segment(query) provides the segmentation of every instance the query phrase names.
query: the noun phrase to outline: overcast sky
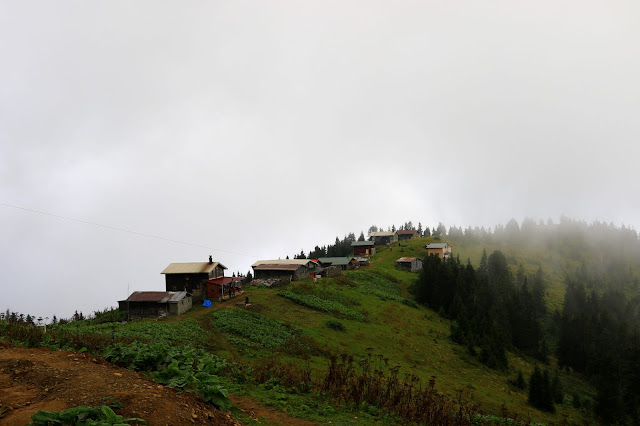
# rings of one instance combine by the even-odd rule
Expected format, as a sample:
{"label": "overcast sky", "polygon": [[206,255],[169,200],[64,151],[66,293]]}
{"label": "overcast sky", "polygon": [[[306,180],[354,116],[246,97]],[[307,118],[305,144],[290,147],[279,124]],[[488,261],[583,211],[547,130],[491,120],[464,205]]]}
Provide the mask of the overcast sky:
{"label": "overcast sky", "polygon": [[[359,1],[194,1],[190,2],[126,1],[2,1],[0,7],[0,204],[0,307],[38,315],[69,317],[76,308],[86,313],[115,304],[133,290],[164,290],[163,269],[171,262],[206,261],[209,254],[232,270],[246,272],[257,259],[284,257],[374,225],[389,226],[411,220],[426,225],[491,226],[527,216],[544,220],[564,215],[588,221],[599,220],[639,227],[640,135],[640,5],[637,1]],[[202,246],[179,244],[13,208],[7,204]]]}

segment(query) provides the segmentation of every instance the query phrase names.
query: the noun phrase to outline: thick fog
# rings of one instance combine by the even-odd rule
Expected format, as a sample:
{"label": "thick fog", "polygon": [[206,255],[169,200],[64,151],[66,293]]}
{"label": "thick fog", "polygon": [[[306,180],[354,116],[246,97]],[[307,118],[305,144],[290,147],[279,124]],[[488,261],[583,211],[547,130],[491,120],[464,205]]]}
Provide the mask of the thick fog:
{"label": "thick fog", "polygon": [[638,195],[640,141],[640,7],[637,2],[562,1],[558,2],[370,2],[167,2],[3,1],[0,12],[0,308],[40,315],[69,317],[76,308],[86,313],[115,304],[133,290],[164,290],[163,269],[171,262],[206,261],[209,254],[233,271],[247,272],[257,259],[285,257],[369,228],[413,221],[424,225],[493,226],[511,219],[571,217],[637,226],[640,208]]}

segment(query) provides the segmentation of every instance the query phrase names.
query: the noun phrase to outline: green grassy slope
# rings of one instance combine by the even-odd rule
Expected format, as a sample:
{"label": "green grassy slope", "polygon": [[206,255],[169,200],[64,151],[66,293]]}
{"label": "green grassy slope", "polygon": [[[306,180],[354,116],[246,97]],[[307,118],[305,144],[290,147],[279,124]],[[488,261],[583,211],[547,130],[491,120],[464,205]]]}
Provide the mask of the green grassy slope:
{"label": "green grassy slope", "polygon": [[[501,372],[490,369],[481,364],[462,347],[449,341],[451,322],[425,307],[413,307],[401,302],[403,298],[411,298],[408,289],[418,275],[395,268],[395,260],[402,256],[426,256],[425,243],[434,242],[433,237],[409,240],[403,248],[397,243],[390,247],[379,248],[370,267],[346,272],[342,278],[295,282],[281,289],[247,289],[247,294],[252,302],[256,304],[259,314],[288,324],[316,346],[328,352],[345,353],[355,356],[363,356],[369,351],[389,359],[389,364],[400,366],[401,374],[409,372],[419,377],[426,383],[431,376],[435,376],[438,390],[454,395],[459,389],[466,393],[487,412],[498,414],[504,404],[510,412],[515,412],[536,421],[556,422],[565,418],[578,422],[585,419],[585,412],[574,409],[569,402],[558,406],[555,415],[541,412],[527,405],[527,393],[509,386],[508,380],[515,378],[518,369],[522,370],[527,380],[534,366],[532,360],[522,358],[515,354],[509,356],[510,367],[508,372]],[[501,248],[515,268],[522,263],[527,274],[533,274],[540,264],[548,279],[547,301],[550,311],[561,306],[563,294],[562,273],[549,256],[515,247],[497,246],[493,247],[451,242],[455,255],[460,255],[461,259],[469,258],[474,266],[478,264],[484,247],[489,252]],[[306,307],[278,295],[283,290],[333,301],[365,315],[364,321],[349,318],[344,315],[324,312]],[[580,379],[561,373],[567,395],[577,392],[584,396],[592,395],[592,389]],[[250,350],[230,344],[232,356],[253,359],[268,355],[256,345]],[[308,361],[313,368],[321,370],[326,368],[326,359],[321,355],[312,355]],[[344,325],[345,331],[337,331],[326,326],[328,320],[338,321]],[[292,354],[284,351],[279,355],[282,359],[294,361],[305,354]],[[237,309],[232,303],[225,302],[220,308]],[[229,333],[223,333],[214,338],[230,339]]]}
{"label": "green grassy slope", "polygon": [[[527,404],[527,391],[519,390],[509,384],[521,369],[527,382],[536,362],[513,353],[509,354],[509,371],[495,371],[483,365],[463,347],[449,341],[451,322],[429,309],[415,303],[409,290],[418,275],[396,268],[395,259],[404,256],[426,257],[425,245],[437,240],[431,236],[379,248],[370,265],[335,278],[294,282],[278,289],[248,287],[240,298],[214,304],[212,308],[196,307],[184,315],[163,320],[92,326],[77,322],[65,326],[75,334],[86,333],[137,339],[144,337],[174,345],[193,344],[242,365],[266,365],[273,359],[302,368],[309,367],[318,378],[327,371],[329,354],[348,354],[359,360],[370,354],[384,358],[389,367],[399,366],[401,378],[410,373],[420,378],[424,384],[435,376],[436,389],[453,397],[460,391],[484,412],[500,415],[504,408],[526,420],[548,423],[593,421],[587,410],[572,408],[571,397],[575,392],[584,400],[594,400],[593,388],[579,377],[561,372],[566,402],[557,406],[554,414],[538,411]],[[546,300],[550,313],[561,307],[564,291],[563,272],[577,261],[541,248],[526,248],[521,245],[504,243],[487,245],[449,238],[454,255],[478,265],[483,251],[503,250],[515,274],[521,264],[527,274],[532,276],[541,266],[547,282]],[[276,392],[264,386],[231,385],[234,392],[241,392],[295,415],[335,424],[354,421],[352,413],[314,405],[303,395],[286,394],[281,388]],[[372,419],[359,413],[357,423],[368,424]],[[252,304],[250,308],[236,305],[248,296]]]}

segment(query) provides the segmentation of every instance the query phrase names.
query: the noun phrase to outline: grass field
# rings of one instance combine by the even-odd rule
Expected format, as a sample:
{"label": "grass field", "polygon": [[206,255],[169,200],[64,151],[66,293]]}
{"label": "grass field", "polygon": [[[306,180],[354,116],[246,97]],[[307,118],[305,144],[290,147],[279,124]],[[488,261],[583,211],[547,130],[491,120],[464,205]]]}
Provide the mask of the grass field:
{"label": "grass field", "polygon": [[[370,267],[354,271],[346,271],[344,276],[336,279],[322,279],[315,283],[308,280],[291,283],[285,290],[300,295],[308,295],[358,311],[365,316],[365,320],[355,319],[336,311],[324,312],[279,296],[276,289],[248,289],[247,294],[252,302],[256,304],[259,314],[291,326],[298,334],[325,351],[363,356],[369,352],[388,358],[390,364],[400,366],[401,374],[410,373],[417,375],[425,382],[434,375],[438,389],[452,395],[461,390],[466,393],[485,410],[491,413],[500,413],[503,403],[508,410],[536,421],[557,422],[565,418],[576,423],[588,419],[584,411],[574,409],[568,398],[565,404],[558,405],[555,414],[543,413],[527,405],[527,391],[519,391],[508,383],[521,369],[527,380],[533,369],[534,363],[513,353],[509,355],[509,372],[501,372],[490,369],[481,364],[462,347],[449,341],[451,323],[427,308],[409,306],[401,301],[411,297],[409,288],[418,275],[396,268],[395,259],[404,256],[426,256],[425,244],[434,241],[431,237],[407,241],[407,247],[393,246],[379,249]],[[513,264],[514,271],[522,263],[527,274],[534,274],[541,264],[547,280],[547,302],[551,312],[561,305],[564,292],[561,273],[556,270],[551,260],[542,256],[502,246],[486,247],[488,253],[496,249],[503,250]],[[561,373],[567,397],[576,392],[587,398],[593,398],[593,389],[577,377]],[[469,258],[474,266],[478,265],[484,247],[451,242],[454,248],[454,255],[460,255],[461,259]],[[320,354],[305,356],[309,365],[318,370],[326,369],[326,359]],[[279,355],[283,360],[295,362],[302,355],[292,355],[283,350]],[[344,327],[343,332],[326,326],[329,320],[339,321]],[[236,309],[230,303],[228,309]]]}
{"label": "grass field", "polygon": [[[565,403],[557,405],[554,415],[538,411],[527,404],[527,393],[509,384],[521,369],[527,381],[534,367],[533,360],[509,353],[509,371],[497,371],[484,366],[464,348],[449,341],[451,322],[425,307],[416,305],[409,290],[418,275],[396,268],[395,259],[404,256],[425,257],[425,245],[436,240],[428,237],[380,248],[374,257],[371,266],[346,272],[343,276],[329,279],[299,281],[277,289],[247,287],[245,294],[253,304],[249,309],[236,306],[232,301],[216,302],[212,308],[196,307],[185,315],[161,321],[146,321],[124,324],[95,326],[88,323],[76,322],[63,327],[77,334],[90,333],[128,337],[171,344],[195,344],[231,361],[256,365],[275,358],[284,363],[308,367],[319,377],[327,370],[329,354],[348,354],[358,359],[370,354],[386,359],[389,366],[399,366],[400,376],[411,373],[426,383],[435,376],[437,390],[453,396],[462,391],[486,413],[500,414],[504,408],[522,418],[545,423],[557,423],[565,419],[574,423],[593,422],[587,411],[573,408],[570,396],[576,392],[584,400],[593,400],[593,389],[579,377],[560,372],[566,398]],[[547,282],[546,299],[550,313],[561,307],[564,292],[563,273],[567,261],[547,254],[508,245],[485,246],[450,240],[454,255],[477,266],[485,248],[489,254],[496,249],[503,250],[515,273],[520,264],[530,276],[541,266]],[[261,385],[251,388],[236,386],[234,391],[244,393],[296,415],[314,419],[324,418],[335,423],[352,416],[342,411],[328,415],[332,409],[323,406],[321,415],[301,396],[283,398],[283,390],[273,391]],[[368,417],[363,417],[359,423],[366,424]]]}

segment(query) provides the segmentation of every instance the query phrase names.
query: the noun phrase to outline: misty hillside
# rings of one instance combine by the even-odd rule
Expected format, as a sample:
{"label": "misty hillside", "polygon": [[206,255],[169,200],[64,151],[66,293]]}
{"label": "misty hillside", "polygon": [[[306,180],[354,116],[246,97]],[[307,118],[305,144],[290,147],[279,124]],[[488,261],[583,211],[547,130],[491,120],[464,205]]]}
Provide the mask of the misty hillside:
{"label": "misty hillside", "polygon": [[[306,279],[275,288],[245,286],[250,308],[229,300],[164,321],[146,321],[121,324],[90,320],[55,326],[47,344],[53,344],[55,333],[71,332],[78,341],[66,340],[66,346],[101,351],[124,365],[138,370],[157,362],[161,371],[163,361],[138,361],[113,354],[113,341],[150,345],[149,337],[168,348],[188,345],[225,360],[231,373],[217,382],[233,393],[244,394],[293,416],[321,422],[369,424],[375,420],[389,423],[424,422],[427,417],[450,423],[452,413],[477,424],[488,424],[506,417],[526,422],[557,423],[628,423],[637,420],[640,339],[637,303],[640,244],[634,230],[600,223],[590,224],[564,219],[559,224],[512,221],[493,230],[448,228],[433,235],[377,247],[370,264],[333,278]],[[452,260],[427,255],[426,244],[447,241],[452,247]],[[398,269],[396,258],[417,256],[425,261],[420,273]],[[168,381],[178,386],[182,381]]]}

